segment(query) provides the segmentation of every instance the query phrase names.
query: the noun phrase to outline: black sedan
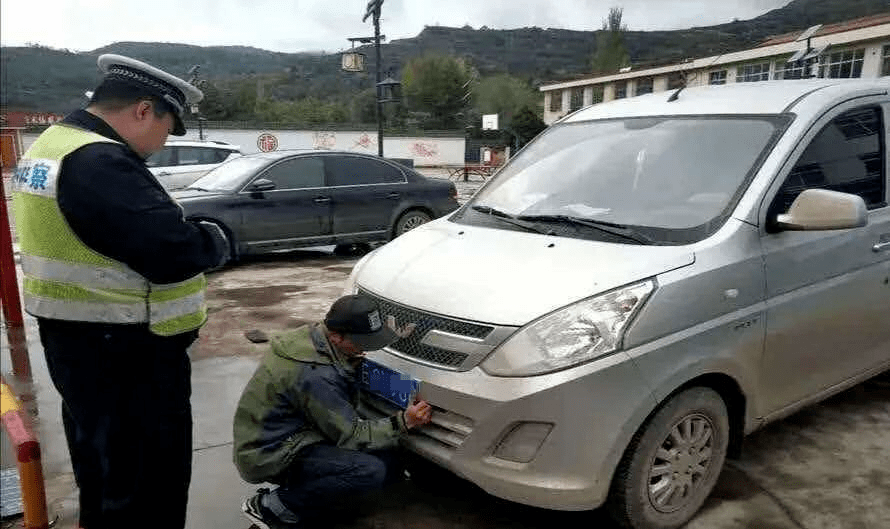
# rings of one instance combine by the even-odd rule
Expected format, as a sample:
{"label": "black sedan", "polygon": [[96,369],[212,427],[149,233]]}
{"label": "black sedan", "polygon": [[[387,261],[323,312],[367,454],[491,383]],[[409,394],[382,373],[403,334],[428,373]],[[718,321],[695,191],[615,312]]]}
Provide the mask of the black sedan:
{"label": "black sedan", "polygon": [[230,160],[209,172],[185,189],[170,193],[181,205],[187,218],[209,221],[220,225],[230,239],[233,259],[245,255],[279,251],[311,246],[336,245],[338,249],[367,245],[372,242],[387,241],[421,224],[455,210],[458,206],[455,186],[451,182],[427,178],[412,169],[392,161],[359,153],[322,151],[280,151],[248,155]]}

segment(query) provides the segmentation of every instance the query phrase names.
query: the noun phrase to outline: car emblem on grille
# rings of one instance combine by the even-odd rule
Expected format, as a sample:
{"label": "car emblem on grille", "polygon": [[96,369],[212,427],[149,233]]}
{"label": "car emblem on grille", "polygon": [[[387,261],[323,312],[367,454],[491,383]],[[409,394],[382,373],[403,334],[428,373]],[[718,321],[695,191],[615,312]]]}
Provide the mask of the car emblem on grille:
{"label": "car emblem on grille", "polygon": [[401,327],[397,323],[396,319],[394,315],[388,315],[386,319],[387,321],[387,326],[393,330],[401,339],[405,339],[412,334],[416,327],[416,323],[409,323]]}

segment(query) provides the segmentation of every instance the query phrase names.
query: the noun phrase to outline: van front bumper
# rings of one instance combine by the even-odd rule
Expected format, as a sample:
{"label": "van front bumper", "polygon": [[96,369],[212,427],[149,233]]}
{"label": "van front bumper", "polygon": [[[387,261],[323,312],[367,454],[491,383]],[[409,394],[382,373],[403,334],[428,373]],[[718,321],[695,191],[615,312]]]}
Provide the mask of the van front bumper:
{"label": "van front bumper", "polygon": [[[385,351],[369,354],[371,360],[421,381],[419,396],[434,406],[432,423],[412,430],[404,439],[407,448],[465,478],[497,497],[533,506],[562,510],[584,510],[599,507],[606,498],[613,473],[627,443],[649,410],[654,407],[654,400],[633,363],[625,354],[619,353],[567,370],[534,377],[512,378],[490,376],[478,367],[462,372],[450,371],[419,364]],[[397,412],[395,407],[369,394],[364,394],[362,411],[366,416],[380,417]],[[522,445],[525,450],[510,450],[506,443]],[[532,441],[523,443],[528,431]]]}

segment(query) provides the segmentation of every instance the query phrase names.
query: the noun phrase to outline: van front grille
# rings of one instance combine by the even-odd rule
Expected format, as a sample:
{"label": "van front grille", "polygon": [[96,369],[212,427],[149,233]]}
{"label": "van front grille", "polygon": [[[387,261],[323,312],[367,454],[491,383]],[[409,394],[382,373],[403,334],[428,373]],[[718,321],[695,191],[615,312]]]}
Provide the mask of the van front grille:
{"label": "van front grille", "polygon": [[451,351],[420,343],[429,331],[434,330],[479,339],[485,339],[492,331],[494,327],[448,318],[427,312],[414,309],[382,298],[364,290],[360,289],[360,293],[374,299],[377,303],[384,321],[392,320],[398,329],[404,329],[411,324],[415,325],[414,330],[407,336],[396,341],[390,348],[405,356],[415,358],[426,362],[449,367],[458,367],[467,359],[468,355],[461,352]]}

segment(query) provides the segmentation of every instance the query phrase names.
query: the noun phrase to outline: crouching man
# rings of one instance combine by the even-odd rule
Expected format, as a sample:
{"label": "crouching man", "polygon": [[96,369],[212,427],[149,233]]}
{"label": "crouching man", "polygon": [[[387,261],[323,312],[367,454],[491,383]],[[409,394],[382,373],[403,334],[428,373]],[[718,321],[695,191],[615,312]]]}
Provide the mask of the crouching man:
{"label": "crouching man", "polygon": [[274,338],[268,351],[244,390],[234,416],[234,461],[243,479],[251,483],[269,482],[278,485],[273,491],[263,488],[241,505],[245,515],[262,529],[297,528],[301,522],[318,518],[348,498],[381,487],[386,476],[388,452],[407,430],[430,421],[431,405],[420,400],[394,416],[377,420],[365,420],[356,413],[359,397],[358,370],[365,352],[381,349],[399,339],[394,331],[383,325],[375,301],[362,295],[348,295],[334,302],[323,322],[297,329]]}

